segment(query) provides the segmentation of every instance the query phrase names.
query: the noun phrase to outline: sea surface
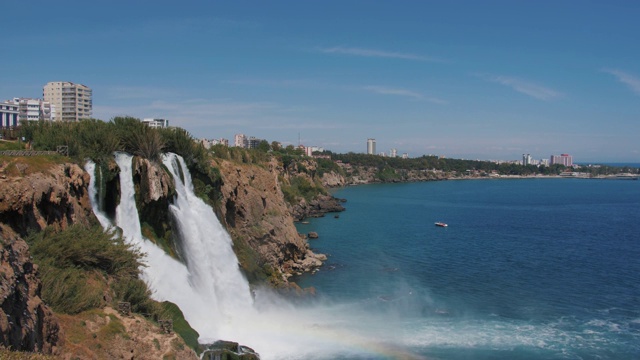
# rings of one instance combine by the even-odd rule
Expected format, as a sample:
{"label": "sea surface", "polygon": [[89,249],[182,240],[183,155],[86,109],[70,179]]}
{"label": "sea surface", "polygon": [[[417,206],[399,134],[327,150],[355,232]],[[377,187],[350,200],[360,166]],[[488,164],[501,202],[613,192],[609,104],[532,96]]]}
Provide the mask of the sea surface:
{"label": "sea surface", "polygon": [[[320,237],[309,241],[313,250],[330,256],[319,272],[294,279],[302,287],[314,286],[319,298],[329,303],[343,304],[351,319],[356,312],[361,312],[363,333],[376,337],[375,346],[360,342],[363,349],[341,356],[348,359],[640,359],[640,181],[576,179],[525,179],[521,180],[469,180],[356,186],[335,191],[335,196],[347,199],[346,210],[336,218],[332,214],[297,225],[300,232],[317,231]],[[449,224],[446,228],[433,226],[440,221]]]}

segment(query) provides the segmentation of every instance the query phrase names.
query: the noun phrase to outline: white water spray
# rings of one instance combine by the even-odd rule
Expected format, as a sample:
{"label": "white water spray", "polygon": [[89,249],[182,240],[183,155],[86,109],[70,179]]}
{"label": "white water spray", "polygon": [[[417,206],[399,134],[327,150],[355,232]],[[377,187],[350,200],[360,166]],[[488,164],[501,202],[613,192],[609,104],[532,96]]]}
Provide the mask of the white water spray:
{"label": "white water spray", "polygon": [[[132,156],[124,153],[116,153],[116,161],[120,169],[121,200],[116,210],[116,225],[121,228],[125,241],[139,248],[145,255],[143,260],[147,265],[142,271],[142,277],[153,292],[152,297],[158,301],[171,301],[179,306],[190,325],[200,333],[200,342],[208,342],[219,339],[230,340],[250,346],[260,353],[262,359],[325,359],[353,355],[359,358],[386,351],[380,339],[388,340],[395,334],[386,327],[381,334],[379,326],[381,319],[375,319],[359,305],[315,306],[303,308],[294,306],[268,290],[256,290],[255,302],[251,296],[248,284],[240,272],[230,237],[219,222],[212,209],[194,194],[190,174],[181,157],[171,154],[164,156],[163,162],[173,175],[177,194],[170,211],[177,225],[181,248],[186,265],[172,258],[156,245],[142,236],[138,212],[136,208],[132,169]],[[96,196],[91,196],[95,212],[97,208]],[[95,169],[88,166],[87,170],[91,175]],[[407,359],[418,358],[405,353]]]}
{"label": "white water spray", "polygon": [[231,238],[222,226],[211,208],[195,195],[190,174],[182,158],[174,154],[168,154],[163,157],[163,162],[173,176],[177,195],[169,209],[179,230],[181,250],[190,274],[190,283],[200,295],[208,300],[209,306],[217,315],[212,321],[231,321],[236,318],[238,313],[245,313],[253,310],[250,290],[247,282],[240,271],[237,258],[233,251]]}
{"label": "white water spray", "polygon": [[[99,177],[95,173],[96,169],[96,165],[92,160],[88,160],[85,165],[85,170],[90,174],[89,195],[93,211],[98,220],[103,228],[106,229],[110,228],[112,224],[105,213],[104,213],[100,207],[99,195],[96,186],[96,178],[101,178],[101,172]],[[98,166],[98,170],[101,171],[99,167]]]}
{"label": "white water spray", "polygon": [[212,306],[215,302],[215,296],[205,287],[201,286],[203,276],[194,275],[184,264],[172,258],[156,245],[142,236],[138,212],[135,203],[135,193],[132,170],[132,156],[124,153],[116,153],[116,161],[120,169],[121,200],[116,210],[116,224],[121,228],[126,241],[140,248],[142,252],[146,254],[143,260],[147,265],[143,270],[142,277],[152,291],[152,297],[158,301],[170,301],[178,305],[183,312],[186,319],[201,335],[215,339],[219,338],[218,328],[217,324],[222,321],[221,315],[216,306]]}

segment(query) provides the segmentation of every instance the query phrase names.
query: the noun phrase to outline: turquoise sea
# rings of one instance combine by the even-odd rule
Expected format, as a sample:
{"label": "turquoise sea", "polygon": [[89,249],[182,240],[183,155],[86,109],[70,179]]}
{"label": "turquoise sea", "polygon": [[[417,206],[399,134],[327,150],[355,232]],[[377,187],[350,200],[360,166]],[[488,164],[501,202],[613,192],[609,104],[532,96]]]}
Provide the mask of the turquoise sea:
{"label": "turquoise sea", "polygon": [[[640,359],[640,181],[569,179],[525,179],[521,180],[472,180],[356,186],[339,190],[333,195],[347,199],[346,210],[336,218],[331,214],[298,226],[299,232],[317,231],[320,237],[309,242],[314,251],[326,254],[330,257],[318,273],[294,279],[302,287],[314,286],[321,301],[350,305],[352,309],[361,309],[375,320],[381,314],[386,324],[375,324],[390,341],[378,352],[344,355],[350,359],[422,358],[429,359]],[[448,223],[446,228],[433,226],[438,221]]]}

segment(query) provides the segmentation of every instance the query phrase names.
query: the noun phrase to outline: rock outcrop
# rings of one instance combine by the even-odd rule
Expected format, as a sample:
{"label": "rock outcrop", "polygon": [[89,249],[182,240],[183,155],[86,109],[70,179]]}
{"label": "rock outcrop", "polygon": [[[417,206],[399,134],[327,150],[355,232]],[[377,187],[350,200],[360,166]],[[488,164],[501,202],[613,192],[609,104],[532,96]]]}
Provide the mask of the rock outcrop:
{"label": "rock outcrop", "polygon": [[0,224],[0,342],[3,346],[14,350],[35,352],[56,353],[57,348],[61,343],[62,336],[58,322],[49,308],[45,305],[40,297],[41,285],[38,275],[38,266],[32,263],[26,242],[22,239],[6,225]]}
{"label": "rock outcrop", "polygon": [[281,171],[277,162],[274,158],[264,167],[233,163],[226,160],[218,160],[215,165],[219,168],[223,182],[221,189],[221,221],[225,223],[233,238],[244,242],[258,253],[260,265],[266,264],[276,269],[285,276],[294,272],[309,271],[323,263],[318,258],[324,258],[310,250],[308,244],[298,233],[286,202],[283,196],[278,179]]}
{"label": "rock outcrop", "polygon": [[164,199],[168,199],[174,186],[173,178],[166,172],[160,164],[135,156],[133,166],[134,176],[136,177],[135,182],[140,185],[140,192],[143,204],[149,204]]}
{"label": "rock outcrop", "polygon": [[[93,216],[87,190],[90,177],[82,168],[74,164],[58,164],[50,166],[46,171],[33,172],[27,175],[14,177],[4,176],[0,180],[0,223],[7,224],[21,236],[25,236],[29,230],[41,230],[49,225],[64,229],[69,225],[75,223],[88,223],[89,219]],[[22,164],[27,167],[30,165]]]}
{"label": "rock outcrop", "polygon": [[335,172],[327,172],[322,175],[321,180],[323,186],[328,187],[342,187],[346,185],[347,185],[347,180],[341,175]]}
{"label": "rock outcrop", "polygon": [[174,332],[163,331],[161,327],[136,314],[124,316],[109,306],[102,309],[83,313],[76,316],[60,315],[62,325],[69,333],[73,333],[73,337],[68,340],[62,348],[60,358],[67,360],[82,359],[126,359],[147,360],[166,359],[197,360],[198,356],[191,348],[187,347],[183,340]]}
{"label": "rock outcrop", "polygon": [[298,204],[294,205],[291,209],[292,215],[295,221],[299,221],[309,217],[322,217],[327,213],[344,211],[346,209],[341,205],[342,200],[329,195],[320,195],[309,202],[303,200]]}

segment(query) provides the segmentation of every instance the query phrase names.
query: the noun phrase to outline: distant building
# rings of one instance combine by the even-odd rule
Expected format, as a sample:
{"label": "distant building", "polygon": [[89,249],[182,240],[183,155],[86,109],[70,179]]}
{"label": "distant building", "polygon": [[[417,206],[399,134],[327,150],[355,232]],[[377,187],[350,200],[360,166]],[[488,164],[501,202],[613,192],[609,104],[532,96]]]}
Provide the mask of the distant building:
{"label": "distant building", "polygon": [[397,149],[393,148],[390,151],[390,152],[389,156],[393,158],[397,157]]}
{"label": "distant building", "polygon": [[144,118],[141,122],[152,128],[168,128],[169,126],[169,120],[165,119],[155,118]]}
{"label": "distant building", "polygon": [[70,82],[49,82],[43,88],[43,95],[44,101],[49,102],[55,109],[55,113],[52,113],[51,121],[78,121],[82,119],[87,119],[91,118],[92,112],[92,90],[87,86]]}
{"label": "distant building", "polygon": [[312,156],[314,152],[324,152],[324,148],[322,147],[315,146],[311,146],[309,147],[305,147],[305,154],[306,152],[308,156]]}
{"label": "distant building", "polygon": [[408,159],[409,157],[408,153],[403,153],[402,155],[402,159]]}
{"label": "distant building", "polygon": [[205,148],[208,149],[215,145],[221,145],[228,146],[229,143],[227,139],[222,138],[218,139],[206,139],[204,138],[200,140],[200,141]]}
{"label": "distant building", "polygon": [[48,102],[40,99],[24,98],[14,98],[13,103],[19,106],[19,112],[18,121],[50,121],[55,113],[55,107]]}
{"label": "distant building", "polygon": [[522,165],[527,166],[525,165],[530,165],[532,161],[532,158],[530,154],[523,154],[522,157]]}
{"label": "distant building", "polygon": [[568,154],[563,154],[559,155],[551,155],[550,161],[550,165],[559,164],[569,167],[569,166],[573,166],[572,156]]}
{"label": "distant building", "polygon": [[234,139],[234,145],[235,147],[239,147],[246,148],[247,146],[247,137],[243,134],[235,134]]}
{"label": "distant building", "polygon": [[8,129],[16,127],[18,125],[19,107],[18,105],[12,102],[0,102],[0,128],[4,129]]}
{"label": "distant building", "polygon": [[263,140],[264,139],[259,139],[255,137],[252,136],[248,138],[247,147],[250,149],[257,149],[259,145]]}
{"label": "distant building", "polygon": [[372,154],[370,155],[376,154],[376,143],[375,139],[371,138],[370,138],[368,139],[367,140],[367,154]]}

